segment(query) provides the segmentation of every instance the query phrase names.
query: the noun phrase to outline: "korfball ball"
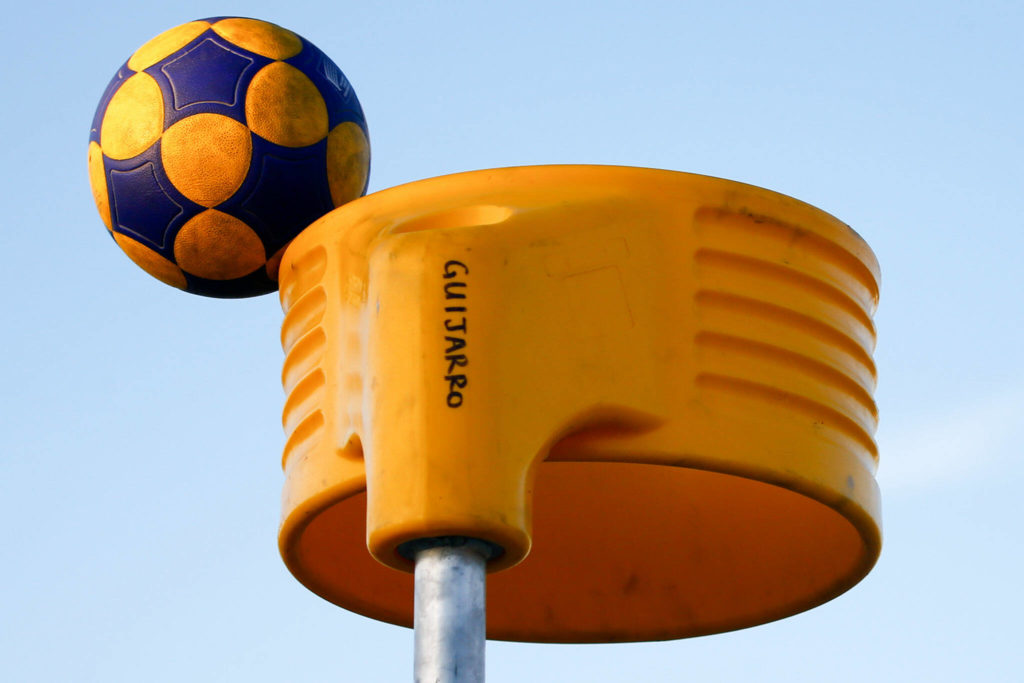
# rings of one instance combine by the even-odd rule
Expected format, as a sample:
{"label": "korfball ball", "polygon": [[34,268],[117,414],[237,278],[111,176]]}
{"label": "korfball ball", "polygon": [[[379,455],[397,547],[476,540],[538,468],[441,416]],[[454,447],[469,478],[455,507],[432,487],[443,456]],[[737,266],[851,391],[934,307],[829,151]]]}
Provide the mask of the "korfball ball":
{"label": "korfball ball", "polygon": [[320,50],[301,36],[271,23],[248,18],[218,17],[187,23],[160,34],[139,48],[117,72],[102,96],[91,127],[88,157],[90,182],[99,213],[113,239],[135,263],[162,282],[196,294],[228,298],[259,295],[277,289],[277,270],[284,248],[304,228],[330,210],[364,194],[368,180],[370,155],[365,118],[355,92],[341,70]]}

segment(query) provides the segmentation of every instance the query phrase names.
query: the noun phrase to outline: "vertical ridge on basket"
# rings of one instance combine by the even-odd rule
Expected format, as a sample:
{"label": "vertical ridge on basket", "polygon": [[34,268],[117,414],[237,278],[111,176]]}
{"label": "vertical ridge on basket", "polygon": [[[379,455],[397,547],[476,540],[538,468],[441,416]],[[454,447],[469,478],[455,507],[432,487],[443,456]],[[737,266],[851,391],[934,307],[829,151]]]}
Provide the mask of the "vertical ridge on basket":
{"label": "vertical ridge on basket", "polygon": [[325,421],[322,413],[324,400],[326,379],[323,364],[326,352],[327,334],[323,328],[328,296],[322,283],[327,267],[327,252],[321,245],[298,257],[291,267],[293,276],[288,279],[287,289],[282,289],[281,300],[285,314],[281,334],[282,347],[286,353],[282,371],[282,382],[286,395],[282,418],[286,439],[282,462],[283,466],[298,453],[312,450],[322,438]]}
{"label": "vertical ridge on basket", "polygon": [[[713,207],[702,207],[695,212],[694,223],[703,247],[714,248],[720,244],[726,244],[728,249],[740,254],[754,256],[770,251],[779,253],[783,262],[796,267],[786,256],[799,254],[803,256],[798,267],[808,274],[814,274],[842,283],[841,288],[856,299],[868,313],[874,313],[879,297],[879,287],[876,276],[860,258],[845,247],[811,230],[758,214]],[[751,244],[752,250],[736,249],[745,242]]]}
{"label": "vertical ridge on basket", "polygon": [[747,357],[754,363],[781,366],[807,377],[808,381],[820,383],[832,393],[848,398],[852,411],[857,413],[863,428],[872,431],[877,428],[878,414],[877,407],[870,393],[855,380],[812,357],[783,348],[750,340],[746,338],[708,332],[699,332],[695,340],[699,348],[711,349],[720,354],[722,360],[720,364],[723,371],[734,367],[738,358]]}
{"label": "vertical ridge on basket", "polygon": [[695,259],[698,266],[715,272],[723,281],[740,274],[762,278],[765,282],[788,288],[792,291],[802,291],[807,296],[816,297],[831,304],[852,317],[863,326],[873,343],[876,338],[876,329],[871,316],[871,312],[837,286],[821,278],[798,271],[788,266],[758,258],[715,249],[703,248],[697,251]]}
{"label": "vertical ridge on basket", "polygon": [[[861,370],[863,375],[870,378],[872,388],[877,374],[877,370],[869,351],[846,331],[839,329],[813,316],[754,297],[742,296],[714,290],[700,289],[695,294],[695,300],[702,317],[714,319],[714,314],[720,314],[715,322],[715,326],[727,327],[741,331],[749,327],[751,319],[775,325],[790,332],[789,339],[804,337],[800,341],[816,340],[826,345],[830,345],[854,362],[857,367],[847,365],[851,373]],[[767,327],[762,326],[755,330],[756,339],[770,335]],[[737,321],[730,326],[723,319],[731,314]],[[706,331],[725,331],[711,328]],[[737,336],[746,336],[739,332]]]}
{"label": "vertical ridge on basket", "polygon": [[734,377],[709,373],[700,373],[697,378],[697,384],[703,389],[709,389],[743,396],[756,401],[769,403],[805,414],[817,423],[834,427],[854,440],[877,461],[878,450],[872,435],[842,412],[806,396],[781,390],[772,386]]}
{"label": "vertical ridge on basket", "polygon": [[693,298],[697,322],[693,340],[697,353],[696,384],[700,390],[770,406],[815,429],[829,428],[851,448],[877,460],[878,451],[874,439],[879,419],[873,394],[878,374],[872,356],[877,334],[872,318],[878,299],[878,281],[871,264],[858,257],[856,236],[837,223],[834,233],[827,224],[813,228],[748,211],[706,205],[695,210],[693,263],[697,280]]}

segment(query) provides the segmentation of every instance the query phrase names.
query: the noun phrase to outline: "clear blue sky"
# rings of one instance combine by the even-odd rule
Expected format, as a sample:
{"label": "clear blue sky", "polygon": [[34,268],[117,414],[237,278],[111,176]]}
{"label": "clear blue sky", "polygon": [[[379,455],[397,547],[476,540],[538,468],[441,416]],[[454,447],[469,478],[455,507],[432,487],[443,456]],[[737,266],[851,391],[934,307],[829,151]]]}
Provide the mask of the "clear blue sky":
{"label": "clear blue sky", "polygon": [[87,135],[94,107],[114,70],[148,37],[187,20],[226,13],[268,19],[304,35],[333,57],[354,83],[367,115],[374,152],[371,191],[434,175],[497,166],[570,162],[650,166],[715,175],[760,185],[811,202],[855,227],[876,250],[883,272],[878,351],[885,548],[875,572],[843,597],[803,615],[746,631],[676,642],[607,646],[488,645],[489,681],[1020,681],[1024,531],[1020,500],[1024,430],[1024,219],[1018,205],[1024,186],[1023,5],[1017,2],[540,2],[290,2],[18,3],[1,22],[6,58],[0,69],[3,191],[0,282],[4,305],[0,452],[0,679],[8,681],[391,681],[411,679],[411,631],[367,620],[326,603],[292,580],[277,556],[275,540],[281,473],[279,306],[274,296],[233,302],[189,296],[162,285],[132,265],[108,238],[91,200],[86,171]]}

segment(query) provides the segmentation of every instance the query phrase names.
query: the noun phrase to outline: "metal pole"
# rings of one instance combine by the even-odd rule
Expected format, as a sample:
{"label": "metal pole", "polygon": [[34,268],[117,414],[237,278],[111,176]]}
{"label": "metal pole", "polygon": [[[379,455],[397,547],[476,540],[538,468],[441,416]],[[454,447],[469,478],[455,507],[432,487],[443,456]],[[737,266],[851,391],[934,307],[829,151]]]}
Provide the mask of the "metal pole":
{"label": "metal pole", "polygon": [[414,679],[416,683],[484,683],[485,677],[486,608],[485,604],[486,562],[494,547],[484,542],[462,537],[445,537],[411,542],[408,549],[415,562],[414,637]]}

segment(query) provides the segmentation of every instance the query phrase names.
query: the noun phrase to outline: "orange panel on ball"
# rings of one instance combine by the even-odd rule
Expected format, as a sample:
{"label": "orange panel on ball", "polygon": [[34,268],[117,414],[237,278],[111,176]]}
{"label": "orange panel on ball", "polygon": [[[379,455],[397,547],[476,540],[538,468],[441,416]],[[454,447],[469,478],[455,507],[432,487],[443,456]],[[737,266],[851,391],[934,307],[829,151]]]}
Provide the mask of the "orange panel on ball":
{"label": "orange panel on ball", "polygon": [[190,219],[181,229],[174,242],[175,259],[182,269],[191,274],[211,280],[228,280],[244,276],[265,264],[265,251],[259,236],[241,220],[211,208]]}
{"label": "orange panel on ball", "polygon": [[128,61],[128,67],[135,71],[141,71],[163,59],[186,45],[210,27],[206,21],[193,21],[165,31],[147,42],[136,51]]}
{"label": "orange panel on ball", "polygon": [[368,141],[361,127],[354,122],[346,121],[335,127],[328,136],[327,153],[327,172],[332,201],[336,207],[360,196],[365,187],[369,171],[370,150]]}
{"label": "orange panel on ball", "polygon": [[173,263],[137,241],[121,233],[112,233],[115,241],[134,263],[152,276],[167,284],[180,289],[185,289],[187,285],[184,275],[180,269]]}
{"label": "orange panel on ball", "polygon": [[268,277],[275,282],[278,280],[280,263],[287,246],[281,248],[267,260],[265,266]]}
{"label": "orange panel on ball", "polygon": [[327,108],[322,96],[309,78],[296,68],[283,62],[273,62],[258,72],[248,88],[245,105],[246,121],[252,131],[271,142],[287,147],[300,147],[313,144],[323,139],[328,133],[328,119]]}
{"label": "orange panel on ball", "polygon": [[107,229],[111,230],[112,226],[108,195],[108,191],[101,149],[97,143],[90,141],[88,159],[90,183],[94,199],[102,219]]}
{"label": "orange panel on ball", "polygon": [[273,59],[286,59],[296,55],[303,49],[301,39],[294,33],[274,24],[254,19],[240,18],[228,18],[214,23],[212,27],[217,34],[237,45],[257,54]]}
{"label": "orange panel on ball", "polygon": [[159,139],[162,131],[164,112],[163,97],[159,86],[152,77],[144,73],[138,73],[127,79],[113,96],[103,117],[100,134],[100,144],[107,156],[114,159],[128,159],[143,152]]}
{"label": "orange panel on ball", "polygon": [[161,145],[162,162],[169,178],[178,190],[192,201],[209,208],[226,200],[240,187],[248,172],[252,154],[251,134],[243,124],[224,115],[205,113],[188,117],[171,126],[165,133]]}

